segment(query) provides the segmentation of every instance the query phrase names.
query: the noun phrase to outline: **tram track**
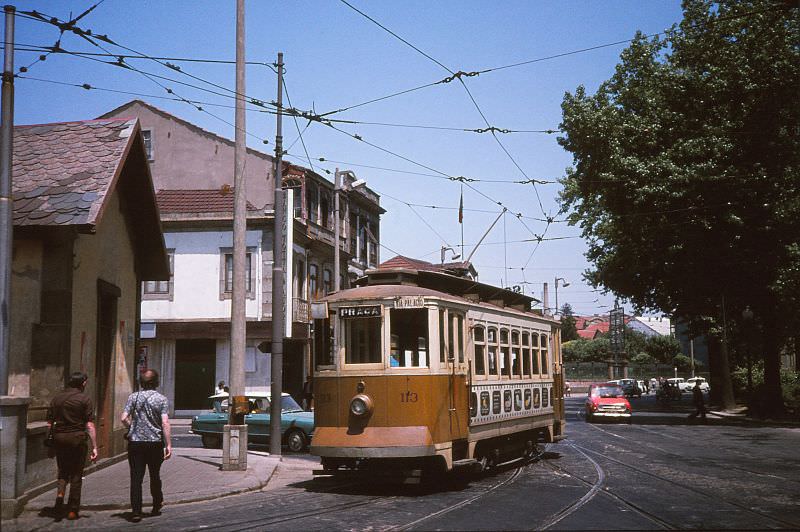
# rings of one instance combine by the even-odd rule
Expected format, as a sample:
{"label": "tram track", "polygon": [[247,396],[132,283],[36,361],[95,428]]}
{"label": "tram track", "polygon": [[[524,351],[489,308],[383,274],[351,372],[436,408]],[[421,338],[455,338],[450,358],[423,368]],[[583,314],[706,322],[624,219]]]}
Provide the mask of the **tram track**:
{"label": "tram track", "polygon": [[589,491],[580,499],[552,516],[542,524],[536,527],[535,530],[547,530],[575,512],[591,500],[599,493],[618,501],[637,514],[655,523],[664,529],[671,530],[678,528],[619,495],[602,489],[605,482],[605,472],[600,464],[570,442],[565,443],[585,457],[593,466],[597,474],[597,481],[592,483],[577,475],[557,465],[547,465],[591,487]]}
{"label": "tram track", "polygon": [[740,510],[769,520],[783,527],[794,529],[800,528],[800,523],[787,521],[767,514],[726,498],[721,497],[717,494],[710,494],[704,491],[685,484],[651,472],[647,470],[606,455],[597,451],[574,444],[569,444],[588,458],[587,453],[592,454],[631,470],[643,475],[647,476],[689,492],[711,500],[713,504],[724,503]]}
{"label": "tram track", "polygon": [[[740,466],[732,465],[728,463],[722,463],[718,460],[710,459],[706,459],[706,463],[712,463],[726,469],[739,471],[746,474],[756,476],[767,478],[771,480],[779,480],[790,483],[796,484],[800,484],[800,480],[792,479],[778,475],[768,474],[747,469]],[[604,433],[620,439],[629,441],[638,446],[642,445],[642,442],[601,428],[595,425],[590,425],[591,427]],[[669,451],[649,443],[648,448],[657,449],[666,456],[674,457],[679,460],[686,458],[681,454]],[[642,430],[649,433],[658,434],[657,432],[632,425],[631,427]],[[734,453],[738,456],[743,457],[749,456],[743,453]],[[669,435],[669,436],[685,442],[684,439]]]}

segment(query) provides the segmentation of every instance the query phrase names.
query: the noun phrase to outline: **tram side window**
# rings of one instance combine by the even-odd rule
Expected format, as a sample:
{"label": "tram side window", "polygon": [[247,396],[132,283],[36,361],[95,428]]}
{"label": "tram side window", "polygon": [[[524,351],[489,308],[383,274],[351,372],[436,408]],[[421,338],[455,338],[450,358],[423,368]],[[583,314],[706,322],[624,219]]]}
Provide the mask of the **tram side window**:
{"label": "tram side window", "polygon": [[538,341],[539,335],[534,332],[531,336],[532,346],[531,344],[532,352],[532,356],[533,366],[532,371],[534,375],[538,376],[540,373],[540,369],[538,347],[539,343]]}
{"label": "tram side window", "polygon": [[501,329],[500,332],[501,370],[501,374],[506,377],[511,377],[511,366],[509,342],[509,331],[506,329]]}
{"label": "tram side window", "polygon": [[511,363],[512,375],[515,377],[520,377],[522,370],[520,359],[520,335],[518,331],[512,331],[511,336]]}
{"label": "tram side window", "polygon": [[460,315],[456,315],[457,324],[458,342],[458,346],[457,350],[459,363],[464,363],[464,344],[463,346],[464,338],[464,316]]}
{"label": "tram side window", "polygon": [[444,364],[446,360],[445,355],[446,351],[445,338],[445,329],[444,331],[446,317],[445,310],[440,308],[439,313],[439,345],[440,363]]}
{"label": "tram side window", "polygon": [[428,326],[427,309],[391,309],[391,344],[390,363],[392,367],[428,367]]}
{"label": "tram side window", "polygon": [[476,375],[486,375],[485,358],[485,343],[484,327],[476,326],[473,331],[474,339],[474,370]]}
{"label": "tram side window", "polygon": [[345,326],[346,344],[347,346],[345,360],[345,364],[356,364],[379,363],[382,361],[381,352],[381,317],[370,317],[368,318],[359,318],[343,320]]}
{"label": "tram side window", "polygon": [[498,375],[498,363],[497,359],[498,349],[497,341],[498,343],[497,329],[493,328],[487,328],[487,341],[488,363],[489,375]]}
{"label": "tram side window", "polygon": [[333,352],[333,331],[331,327],[330,319],[318,319],[314,321],[314,348],[315,364],[317,368],[321,367],[334,365]]}
{"label": "tram side window", "polygon": [[522,349],[523,369],[524,376],[531,377],[531,362],[530,339],[530,334],[527,332],[522,332]]}
{"label": "tram side window", "polygon": [[543,375],[547,375],[549,371],[548,368],[548,341],[546,335],[541,335],[540,347],[541,359],[541,367]]}

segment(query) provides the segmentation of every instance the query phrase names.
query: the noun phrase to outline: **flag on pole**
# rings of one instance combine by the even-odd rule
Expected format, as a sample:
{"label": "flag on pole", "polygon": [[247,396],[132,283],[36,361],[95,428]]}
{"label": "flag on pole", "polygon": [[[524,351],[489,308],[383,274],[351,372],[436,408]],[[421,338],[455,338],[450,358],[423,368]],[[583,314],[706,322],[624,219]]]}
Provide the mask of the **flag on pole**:
{"label": "flag on pole", "polygon": [[458,215],[458,221],[461,225],[463,222],[463,189],[460,196],[460,201]]}

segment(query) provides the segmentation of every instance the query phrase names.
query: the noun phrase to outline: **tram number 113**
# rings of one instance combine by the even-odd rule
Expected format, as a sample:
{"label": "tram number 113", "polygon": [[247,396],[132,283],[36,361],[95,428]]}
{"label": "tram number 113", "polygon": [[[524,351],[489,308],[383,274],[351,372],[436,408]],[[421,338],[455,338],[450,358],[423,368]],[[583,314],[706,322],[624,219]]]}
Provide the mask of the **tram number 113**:
{"label": "tram number 113", "polygon": [[401,403],[414,403],[418,402],[418,393],[410,391],[406,391],[404,392],[400,392],[400,399]]}

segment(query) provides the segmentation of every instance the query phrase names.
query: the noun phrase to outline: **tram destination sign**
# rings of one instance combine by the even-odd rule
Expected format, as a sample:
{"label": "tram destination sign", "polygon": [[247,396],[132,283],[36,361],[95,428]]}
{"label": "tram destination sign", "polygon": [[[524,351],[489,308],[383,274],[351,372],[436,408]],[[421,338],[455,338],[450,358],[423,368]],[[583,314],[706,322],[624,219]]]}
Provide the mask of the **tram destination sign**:
{"label": "tram destination sign", "polygon": [[397,309],[424,308],[425,304],[424,297],[422,296],[402,296],[395,299],[394,306]]}
{"label": "tram destination sign", "polygon": [[339,314],[341,318],[358,318],[381,317],[381,305],[372,305],[369,306],[339,307]]}

